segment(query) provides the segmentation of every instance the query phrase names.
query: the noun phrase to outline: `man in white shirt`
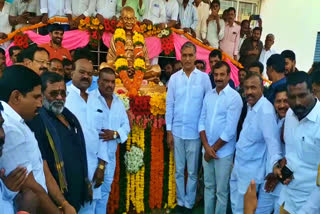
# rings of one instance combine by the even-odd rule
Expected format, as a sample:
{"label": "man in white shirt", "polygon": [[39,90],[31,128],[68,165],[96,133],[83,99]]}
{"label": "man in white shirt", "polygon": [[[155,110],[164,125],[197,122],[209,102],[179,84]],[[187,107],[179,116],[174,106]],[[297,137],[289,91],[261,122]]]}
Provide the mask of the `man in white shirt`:
{"label": "man in white shirt", "polygon": [[264,180],[266,173],[266,165],[267,155],[270,154],[270,163],[274,164],[281,159],[280,137],[277,126],[275,110],[272,105],[263,95],[263,80],[257,73],[251,73],[246,76],[244,84],[245,95],[248,105],[247,114],[244,121],[238,142],[236,144],[236,152],[235,159],[230,181],[230,188],[232,211],[235,214],[243,213],[243,203],[244,195],[251,180],[255,180],[258,190],[260,189],[260,185],[264,185]]}
{"label": "man in white shirt", "polygon": [[225,27],[225,23],[222,18],[221,20],[218,13],[220,9],[220,1],[216,0],[213,0],[211,4],[211,13],[208,18],[207,21],[207,26],[208,24],[206,39],[204,39],[204,43],[211,46],[215,48],[219,48],[219,44],[220,40],[222,40],[224,36]]}
{"label": "man in white shirt", "polygon": [[82,128],[85,140],[88,166],[88,175],[89,179],[92,183],[93,193],[93,199],[92,203],[86,203],[81,208],[79,212],[81,214],[91,214],[95,212],[96,203],[98,199],[101,199],[101,185],[103,182],[106,161],[108,163],[108,159],[107,150],[108,152],[107,144],[101,144],[99,140],[99,132],[90,122],[90,111],[95,111],[89,106],[88,102],[90,95],[87,91],[90,86],[92,81],[93,69],[92,61],[87,49],[78,49],[75,54],[75,69],[72,74],[72,84],[67,87],[67,91],[68,93],[65,106],[76,116],[80,123]]}
{"label": "man in white shirt", "polygon": [[[4,109],[2,113],[4,121],[3,127],[6,135],[5,139],[5,143],[3,147],[3,154],[0,160],[0,169],[5,169],[6,176],[18,166],[22,166],[26,168],[28,175],[24,185],[22,185],[23,192],[18,195],[16,203],[18,210],[26,206],[34,210],[39,209],[47,213],[60,213],[59,209],[51,200],[48,195],[43,162],[36,138],[33,133],[26,124],[24,120],[30,120],[35,116],[42,105],[41,85],[41,81],[39,76],[29,68],[19,65],[14,65],[7,68],[0,82],[0,97],[1,103]],[[35,199],[35,196],[39,201],[39,205]],[[31,196],[29,201],[28,196]],[[18,194],[16,192],[14,196]]]}
{"label": "man in white shirt", "polygon": [[[96,1],[94,0],[71,0],[71,5],[72,17],[75,18],[76,16],[76,19],[71,22],[70,27],[74,29],[78,28],[78,26],[80,22],[80,20],[85,18],[86,17],[91,17],[95,11],[96,5]],[[104,21],[100,24],[104,25]]]}
{"label": "man in white shirt", "polygon": [[117,0],[96,0],[95,9],[95,11],[93,15],[97,17],[101,23],[104,23],[104,19],[110,19],[115,20],[117,19],[116,14]]}
{"label": "man in white shirt", "polygon": [[203,146],[203,161],[202,161],[204,173],[205,195],[204,201],[205,205],[205,214],[214,213],[226,213],[229,193],[229,182],[235,149],[237,125],[243,105],[242,100],[238,92],[229,86],[229,82],[231,69],[227,63],[223,61],[219,61],[213,68],[214,80],[216,84],[216,87],[207,93],[204,99],[199,124],[199,130],[201,139]]}
{"label": "man in white shirt", "polygon": [[201,0],[194,0],[194,5],[196,8],[197,9],[198,21],[196,29],[196,36],[197,38],[202,40],[206,38],[207,32],[207,20],[209,16],[210,5],[206,3],[205,3]]}
{"label": "man in white shirt", "polygon": [[92,92],[87,103],[93,110],[90,117],[92,120],[94,126],[100,133],[100,140],[102,144],[108,144],[108,162],[105,173],[104,182],[101,188],[101,199],[97,201],[96,214],[106,214],[107,205],[116,166],[116,154],[118,143],[123,143],[127,140],[130,130],[129,122],[125,107],[120,99],[114,94],[115,82],[115,72],[110,68],[105,68],[100,70],[98,82],[99,88]]}
{"label": "man in white shirt", "polygon": [[288,100],[290,108],[286,115],[284,129],[284,137],[286,154],[285,156],[286,162],[285,166],[292,172],[292,176],[283,175],[281,171],[283,165],[278,165],[274,167],[274,173],[280,177],[284,176],[284,184],[280,196],[279,202],[281,206],[280,210],[285,213],[287,212],[293,214],[298,213],[308,202],[312,193],[316,189],[317,173],[319,164],[320,144],[320,103],[315,97],[312,92],[312,87],[310,78],[306,72],[291,72],[287,77],[287,82]]}
{"label": "man in white shirt", "polygon": [[196,37],[196,33],[195,33],[198,22],[198,16],[196,8],[193,5],[191,0],[183,0],[179,7],[179,17],[180,25],[181,29],[183,29],[185,33],[191,33],[193,37]]}
{"label": "man in white shirt", "polygon": [[161,29],[165,28],[166,18],[166,7],[164,2],[162,1],[164,0],[144,0],[145,7],[145,11],[143,17],[143,22],[148,25],[152,25],[159,24]]}
{"label": "man in white shirt", "polygon": [[[186,209],[190,211],[194,205],[195,202],[198,172],[198,166],[201,144],[198,129],[198,123],[205,94],[211,89],[211,84],[207,74],[195,68],[196,54],[196,46],[190,42],[186,42],[181,49],[181,60],[184,68],[172,75],[169,82],[166,104],[166,117],[167,141],[170,148],[174,150],[176,169],[175,173],[177,190],[177,199],[178,209]],[[187,163],[188,175],[187,185],[185,190],[184,172],[186,163]]]}
{"label": "man in white shirt", "polygon": [[42,20],[42,22],[46,24],[49,21],[47,20],[56,16],[59,17],[68,17],[69,23],[70,25],[72,22],[72,15],[71,0],[40,0],[40,11],[43,15]]}
{"label": "man in white shirt", "polygon": [[[12,31],[12,27],[9,22],[9,15],[11,4],[8,2],[4,0],[0,0],[0,39],[4,39],[8,37],[6,36]],[[0,45],[0,48],[6,49],[10,44],[9,40],[8,42],[4,43]]]}
{"label": "man in white shirt", "polygon": [[170,28],[175,26],[178,20],[179,10],[179,4],[177,0],[162,0],[165,2],[166,10],[166,22],[167,26],[164,26]]}
{"label": "man in white shirt", "polygon": [[260,62],[264,65],[263,76],[266,79],[268,79],[268,76],[266,70],[266,65],[267,61],[271,55],[276,54],[276,52],[273,48],[272,50],[272,46],[274,43],[275,38],[273,34],[268,34],[266,37],[264,46],[261,52],[259,59]]}

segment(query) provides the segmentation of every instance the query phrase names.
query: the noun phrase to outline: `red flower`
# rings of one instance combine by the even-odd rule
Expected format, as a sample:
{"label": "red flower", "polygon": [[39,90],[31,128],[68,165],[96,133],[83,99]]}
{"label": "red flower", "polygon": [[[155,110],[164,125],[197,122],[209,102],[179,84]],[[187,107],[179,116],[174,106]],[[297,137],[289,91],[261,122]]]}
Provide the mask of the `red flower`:
{"label": "red flower", "polygon": [[125,91],[121,89],[120,89],[116,91],[118,92],[116,93],[121,94],[125,94]]}

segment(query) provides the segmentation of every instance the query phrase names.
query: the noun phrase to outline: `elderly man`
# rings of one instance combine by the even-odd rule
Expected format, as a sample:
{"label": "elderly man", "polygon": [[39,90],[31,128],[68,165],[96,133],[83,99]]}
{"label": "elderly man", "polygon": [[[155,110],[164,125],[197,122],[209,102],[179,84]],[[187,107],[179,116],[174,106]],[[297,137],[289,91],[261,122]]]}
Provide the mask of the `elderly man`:
{"label": "elderly man", "polygon": [[131,7],[134,10],[135,14],[135,15],[138,21],[143,21],[141,20],[144,14],[145,10],[145,4],[144,0],[117,0],[117,11],[120,15],[120,11],[123,10],[121,9],[127,6]]}
{"label": "elderly man", "polygon": [[42,47],[46,49],[49,53],[49,58],[51,59],[56,58],[62,61],[65,58],[72,60],[69,50],[63,47],[62,44],[63,37],[64,33],[64,30],[62,26],[57,24],[54,24],[50,26],[50,33],[49,33],[51,40],[49,43],[47,43],[39,45],[39,47]]}
{"label": "elderly man", "polygon": [[[47,192],[48,190],[51,197],[55,195],[51,188],[51,183],[45,178],[45,166],[43,162],[36,138],[25,122],[26,121],[33,119],[42,105],[41,84],[40,77],[30,69],[20,65],[13,65],[7,69],[0,81],[0,86],[1,90],[0,95],[1,102],[4,108],[2,115],[5,121],[3,126],[6,135],[5,142],[3,149],[3,154],[0,160],[0,168],[4,168],[7,175],[18,166],[26,167],[28,175],[24,185],[22,185],[22,192],[16,198],[17,210],[27,206],[29,211],[34,212],[37,208],[46,213],[60,213],[59,209],[51,200]],[[55,201],[66,209],[69,204],[60,204],[60,200]],[[39,205],[37,202],[39,199]],[[8,90],[3,90],[5,88]]]}
{"label": "elderly man", "polygon": [[91,57],[86,51],[86,49],[78,49],[75,54],[75,69],[72,74],[72,84],[67,87],[67,91],[68,93],[66,101],[66,107],[76,116],[80,123],[84,134],[87,156],[88,172],[88,176],[93,185],[93,199],[92,203],[87,203],[80,209],[79,213],[82,214],[86,213],[89,214],[94,213],[97,200],[101,198],[101,186],[104,180],[105,169],[105,165],[108,160],[108,144],[99,141],[99,130],[94,127],[90,121],[92,119],[91,116],[96,109],[92,108],[88,103],[90,96],[87,91],[92,81],[93,67]]}
{"label": "elderly man", "polygon": [[[196,46],[190,42],[186,42],[181,49],[181,58],[183,69],[172,75],[169,82],[166,105],[166,109],[167,141],[170,148],[174,150],[176,169],[175,173],[177,190],[177,197],[178,211],[184,209],[188,212],[191,210],[195,203],[198,169],[201,144],[198,128],[198,123],[205,94],[212,89],[208,75],[195,68],[196,52]],[[185,191],[185,185],[184,172],[187,161],[188,179]]]}
{"label": "elderly man", "polygon": [[101,189],[101,199],[97,203],[95,211],[96,214],[106,214],[107,204],[110,192],[116,165],[116,152],[118,143],[124,143],[127,139],[130,131],[130,127],[128,118],[125,107],[120,99],[114,94],[116,73],[110,68],[103,68],[100,72],[98,82],[99,88],[92,92],[89,97],[88,104],[92,110],[89,117],[92,124],[100,133],[101,144],[108,144],[108,159],[109,161],[106,167],[104,179]]}
{"label": "elderly man", "polygon": [[[319,164],[319,160],[320,148],[318,139],[320,135],[319,131],[320,117],[320,103],[315,97],[312,92],[312,86],[310,78],[307,73],[301,71],[297,72],[294,72],[288,75],[287,80],[288,101],[290,108],[287,113],[285,118],[284,131],[285,150],[286,151],[284,164],[277,164],[274,168],[274,173],[281,178],[284,184],[280,194],[280,198],[279,202],[281,206],[280,213],[288,213],[295,214],[300,212],[304,212],[304,206],[311,201],[310,196],[316,187],[317,175]],[[315,212],[306,212],[310,214]]]}
{"label": "elderly man", "polygon": [[[260,76],[254,73],[250,73],[245,79],[244,86],[245,94],[248,105],[247,114],[243,124],[239,139],[236,145],[236,153],[234,163],[234,167],[232,171],[230,182],[230,187],[232,211],[234,214],[243,213],[243,201],[244,195],[251,180],[255,180],[258,191],[263,183],[266,173],[266,167],[267,155],[270,154],[270,163],[275,164],[281,157],[280,138],[276,121],[276,115],[272,105],[263,95],[263,81]],[[264,126],[263,124],[268,124],[268,126]]]}
{"label": "elderly man", "polygon": [[87,163],[85,143],[81,127],[77,119],[68,109],[64,107],[66,96],[66,88],[63,76],[50,72],[46,72],[41,75],[42,84],[43,106],[39,112],[40,112],[32,121],[28,123],[29,127],[33,130],[37,139],[44,163],[48,169],[47,173],[52,181],[58,185],[58,189],[63,193],[58,200],[65,203],[69,203],[75,208],[72,213],[76,213],[85,202],[89,200],[89,188]]}
{"label": "elderly man", "polygon": [[266,65],[267,61],[271,55],[276,54],[276,52],[272,47],[274,43],[275,38],[273,34],[268,34],[266,37],[264,46],[262,50],[260,55],[259,60],[264,66],[263,75],[263,77],[267,79],[268,77],[266,71]]}
{"label": "elderly man", "polygon": [[220,61],[213,68],[214,80],[216,84],[216,88],[208,92],[204,98],[199,125],[199,130],[201,139],[203,146],[203,161],[202,161],[204,173],[205,193],[205,213],[226,213],[229,193],[229,182],[234,154],[235,148],[237,126],[243,104],[240,96],[238,92],[230,87],[228,83],[230,78],[230,74],[231,70],[229,66],[226,62]]}

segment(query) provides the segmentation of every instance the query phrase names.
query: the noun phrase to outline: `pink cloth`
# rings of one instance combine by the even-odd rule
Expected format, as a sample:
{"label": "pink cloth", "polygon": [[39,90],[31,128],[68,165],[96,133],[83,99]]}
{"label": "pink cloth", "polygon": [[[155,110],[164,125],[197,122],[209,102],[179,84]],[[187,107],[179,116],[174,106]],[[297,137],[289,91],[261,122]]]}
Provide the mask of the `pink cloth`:
{"label": "pink cloth", "polygon": [[241,27],[235,23],[234,22],[232,27],[230,27],[227,23],[225,26],[224,38],[220,41],[220,46],[221,50],[231,57],[233,57],[235,54],[237,57],[239,50],[240,32]]}
{"label": "pink cloth", "polygon": [[[161,41],[159,38],[155,37],[147,37],[149,38],[145,38],[146,45],[148,52],[149,58],[151,59],[157,56],[162,52]],[[112,35],[111,33],[107,33],[105,32],[102,37],[103,42],[108,48],[110,45],[110,43]]]}
{"label": "pink cloth", "polygon": [[[85,31],[75,30],[71,30],[73,31],[66,31],[64,34],[63,40],[61,45],[69,50],[72,50],[81,47],[85,47],[89,42],[90,36],[89,32]],[[49,35],[43,36],[32,31],[26,31],[23,33],[28,35],[31,41],[37,44],[41,44],[50,42],[50,37]],[[6,50],[6,62],[7,66],[13,65],[12,64],[9,54],[9,48],[14,45],[13,41],[8,48]]]}
{"label": "pink cloth", "polygon": [[[197,59],[205,61],[207,66],[206,67],[206,73],[209,73],[211,70],[209,64],[209,57],[210,51],[204,48],[200,47],[196,45],[197,51],[196,55]],[[176,55],[176,57],[179,61],[181,58],[181,48],[185,42],[189,41],[189,40],[179,35],[174,33],[174,43]],[[235,65],[234,66],[228,58],[226,61],[229,65],[231,69],[230,78],[234,81],[236,88],[239,84],[238,75],[238,69]]]}

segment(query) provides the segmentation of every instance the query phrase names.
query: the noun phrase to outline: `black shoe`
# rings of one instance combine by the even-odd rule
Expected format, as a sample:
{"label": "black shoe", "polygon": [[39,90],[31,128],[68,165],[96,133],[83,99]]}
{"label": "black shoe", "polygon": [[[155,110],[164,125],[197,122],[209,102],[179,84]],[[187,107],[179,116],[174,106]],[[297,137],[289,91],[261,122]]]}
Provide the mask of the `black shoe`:
{"label": "black shoe", "polygon": [[192,214],[192,209],[191,209],[184,207],[184,214]]}

